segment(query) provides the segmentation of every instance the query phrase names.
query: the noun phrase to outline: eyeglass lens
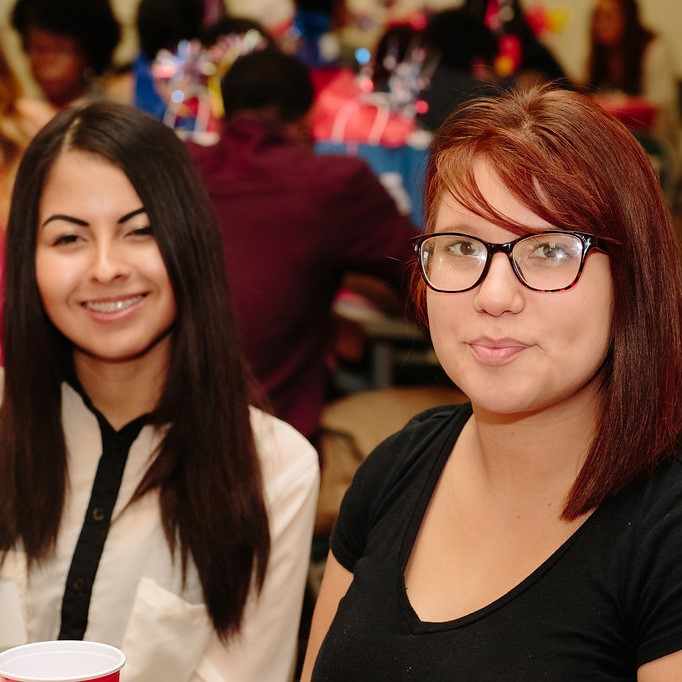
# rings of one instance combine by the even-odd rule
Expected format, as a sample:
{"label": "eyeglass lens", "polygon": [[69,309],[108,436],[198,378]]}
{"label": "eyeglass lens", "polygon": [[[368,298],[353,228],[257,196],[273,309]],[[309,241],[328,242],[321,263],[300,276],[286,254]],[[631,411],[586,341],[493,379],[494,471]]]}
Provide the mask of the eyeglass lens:
{"label": "eyeglass lens", "polygon": [[[547,291],[563,289],[572,286],[580,272],[583,255],[583,243],[579,236],[565,233],[542,233],[524,237],[515,244],[512,250],[512,258],[518,278],[532,289]],[[421,245],[421,261],[427,281],[433,288],[448,292],[464,291],[475,286],[485,269],[489,256],[486,244],[475,238],[464,235],[436,234],[427,238]]]}

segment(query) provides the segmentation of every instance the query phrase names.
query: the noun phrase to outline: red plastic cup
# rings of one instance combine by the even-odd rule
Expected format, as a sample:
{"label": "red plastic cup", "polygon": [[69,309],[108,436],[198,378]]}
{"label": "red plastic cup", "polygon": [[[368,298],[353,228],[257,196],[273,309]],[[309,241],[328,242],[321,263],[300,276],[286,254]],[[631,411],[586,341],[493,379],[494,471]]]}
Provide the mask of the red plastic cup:
{"label": "red plastic cup", "polygon": [[0,654],[0,682],[118,682],[121,670],[125,662],[125,656],[119,649],[102,643],[86,641],[59,640],[33,643],[11,648]]}

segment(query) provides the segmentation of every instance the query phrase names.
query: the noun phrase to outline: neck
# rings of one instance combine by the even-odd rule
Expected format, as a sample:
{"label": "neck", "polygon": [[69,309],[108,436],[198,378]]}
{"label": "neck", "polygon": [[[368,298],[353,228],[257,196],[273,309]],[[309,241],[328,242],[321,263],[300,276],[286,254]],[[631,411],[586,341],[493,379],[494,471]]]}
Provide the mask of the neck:
{"label": "neck", "polygon": [[557,506],[557,513],[561,515],[567,494],[572,486],[589,450],[595,430],[598,401],[595,387],[587,387],[581,394],[562,403],[533,413],[518,415],[494,415],[474,408],[474,416],[467,425],[467,450],[471,455],[469,464],[478,480],[496,495],[511,502],[531,500],[536,504],[540,499]]}
{"label": "neck", "polygon": [[78,380],[94,405],[105,417],[114,429],[118,430],[134,419],[155,409],[164,387],[167,376],[170,347],[170,340],[166,338],[141,357],[118,362],[106,362],[78,351],[74,351],[74,364]]}

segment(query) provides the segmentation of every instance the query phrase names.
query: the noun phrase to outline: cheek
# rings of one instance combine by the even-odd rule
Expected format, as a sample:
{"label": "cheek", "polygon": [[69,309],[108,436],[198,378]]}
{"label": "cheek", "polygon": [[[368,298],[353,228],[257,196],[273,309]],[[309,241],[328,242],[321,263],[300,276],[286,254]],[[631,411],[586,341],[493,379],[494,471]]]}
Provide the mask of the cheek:
{"label": "cheek", "polygon": [[77,284],[79,277],[78,270],[75,263],[65,264],[58,260],[43,255],[38,251],[35,261],[36,275],[36,282],[40,296],[49,315],[49,309],[58,304],[64,303]]}
{"label": "cheek", "polygon": [[608,351],[611,335],[612,304],[609,297],[602,295],[596,295],[571,308],[570,314],[559,316],[547,315],[545,328],[548,338],[556,338],[559,342],[558,348],[559,354],[570,360],[569,364],[575,367],[575,372],[580,368],[588,375],[592,375],[601,365]]}
{"label": "cheek", "polygon": [[438,355],[449,346],[457,343],[463,329],[471,325],[472,302],[463,300],[468,294],[444,294],[428,290],[425,299],[425,312],[434,348]]}
{"label": "cheek", "polygon": [[154,283],[169,309],[169,313],[174,319],[176,312],[176,303],[174,291],[171,280],[159,250],[156,248],[153,253],[149,253],[146,259],[140,263],[140,269],[148,280]]}

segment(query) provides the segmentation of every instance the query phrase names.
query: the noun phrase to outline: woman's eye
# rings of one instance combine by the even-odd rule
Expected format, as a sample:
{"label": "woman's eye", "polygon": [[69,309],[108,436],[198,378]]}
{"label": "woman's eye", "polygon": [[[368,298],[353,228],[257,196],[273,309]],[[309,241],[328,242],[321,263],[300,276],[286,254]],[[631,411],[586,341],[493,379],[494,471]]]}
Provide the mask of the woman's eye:
{"label": "woman's eye", "polygon": [[474,242],[467,240],[458,240],[450,243],[448,247],[448,251],[451,255],[459,257],[477,257],[480,253],[480,247]]}
{"label": "woman's eye", "polygon": [[81,238],[77,235],[73,234],[65,234],[67,235],[62,235],[56,238],[53,243],[56,246],[67,245],[75,243]]}
{"label": "woman's eye", "polygon": [[153,236],[153,232],[151,226],[146,226],[131,230],[129,234],[132,236],[137,237]]}
{"label": "woman's eye", "polygon": [[554,243],[543,243],[536,247],[531,254],[531,257],[537,259],[551,261],[562,261],[571,257],[571,255],[562,245]]}

